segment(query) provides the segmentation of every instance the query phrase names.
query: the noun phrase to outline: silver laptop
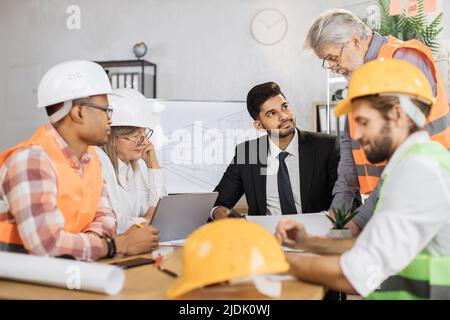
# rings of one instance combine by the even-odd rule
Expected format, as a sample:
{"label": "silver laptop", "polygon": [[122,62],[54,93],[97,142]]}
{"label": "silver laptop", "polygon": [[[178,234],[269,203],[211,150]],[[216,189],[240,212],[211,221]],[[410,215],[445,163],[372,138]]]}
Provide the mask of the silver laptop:
{"label": "silver laptop", "polygon": [[160,230],[160,242],[186,239],[188,235],[198,228],[206,223],[218,195],[216,191],[209,193],[191,193],[171,195],[161,198],[158,203],[150,224]]}

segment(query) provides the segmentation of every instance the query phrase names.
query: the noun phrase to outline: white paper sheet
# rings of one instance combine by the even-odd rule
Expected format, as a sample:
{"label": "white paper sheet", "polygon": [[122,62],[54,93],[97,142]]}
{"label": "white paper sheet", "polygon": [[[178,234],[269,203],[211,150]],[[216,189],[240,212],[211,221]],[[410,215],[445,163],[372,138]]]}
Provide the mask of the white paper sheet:
{"label": "white paper sheet", "polygon": [[[287,218],[294,220],[301,223],[305,226],[306,231],[311,234],[319,236],[326,236],[332,227],[331,223],[325,215],[325,212],[318,213],[303,214],[291,215],[276,215],[272,216],[268,215],[264,216],[247,216],[247,220],[255,222],[261,225],[274,235],[276,227],[280,220]],[[286,251],[301,252],[303,250],[296,250],[285,247],[282,248]]]}
{"label": "white paper sheet", "polygon": [[250,282],[254,284],[255,287],[258,292],[264,295],[275,299],[281,296],[282,287],[282,283],[275,275],[264,274],[260,275],[256,275],[229,280],[230,284],[232,285]]}
{"label": "white paper sheet", "polygon": [[160,246],[169,246],[180,247],[184,246],[186,239],[180,239],[182,240],[165,241],[159,243]]}
{"label": "white paper sheet", "polygon": [[307,232],[319,236],[325,236],[329,231],[333,227],[331,223],[325,215],[325,212],[318,213],[303,214],[289,215],[278,215],[270,216],[272,215],[260,216],[247,216],[247,220],[255,222],[261,225],[274,234],[277,225],[280,220],[288,218],[296,221],[302,223],[305,227]]}
{"label": "white paper sheet", "polygon": [[78,290],[89,291],[111,295],[116,295],[122,290],[125,280],[125,274],[123,270],[118,267],[104,264],[83,262],[56,258],[42,257],[23,254],[4,252],[0,252],[0,278],[40,284],[65,288],[71,290]]}

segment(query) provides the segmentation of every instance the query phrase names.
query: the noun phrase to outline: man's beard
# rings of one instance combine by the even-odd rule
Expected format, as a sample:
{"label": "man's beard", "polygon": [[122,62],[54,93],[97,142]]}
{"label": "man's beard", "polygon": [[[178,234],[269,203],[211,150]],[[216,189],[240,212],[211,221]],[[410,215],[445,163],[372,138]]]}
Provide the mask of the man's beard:
{"label": "man's beard", "polygon": [[392,139],[389,134],[390,134],[391,130],[387,122],[381,131],[381,136],[377,139],[370,143],[370,150],[364,150],[366,154],[367,159],[372,163],[377,163],[382,162],[389,159],[392,155],[393,143]]}
{"label": "man's beard", "polygon": [[[293,124],[293,127],[289,129],[284,130],[280,130],[280,128],[276,129],[266,129],[269,135],[274,138],[284,138],[289,136],[295,133],[296,128],[296,124],[295,120],[287,120]],[[281,127],[283,124],[279,126]]]}

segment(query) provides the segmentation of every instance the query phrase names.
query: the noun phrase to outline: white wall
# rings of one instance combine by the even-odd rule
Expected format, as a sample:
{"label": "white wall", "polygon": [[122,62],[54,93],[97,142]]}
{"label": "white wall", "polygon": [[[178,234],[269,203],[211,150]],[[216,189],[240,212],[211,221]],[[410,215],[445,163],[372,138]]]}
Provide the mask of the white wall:
{"label": "white wall", "polygon": [[444,38],[446,39],[450,39],[450,1],[446,0],[440,0],[442,4],[441,5],[443,9],[444,15],[443,21],[444,31]]}
{"label": "white wall", "polygon": [[[277,81],[297,110],[300,126],[306,129],[311,127],[311,102],[325,97],[325,75],[320,66],[320,62],[312,56],[303,56],[302,45],[306,31],[313,17],[326,8],[329,1],[279,0],[97,0],[1,0],[0,21],[1,50],[0,107],[2,114],[0,122],[0,150],[10,146],[31,134],[34,129],[45,120],[44,111],[35,112],[35,91],[40,77],[50,66],[65,60],[79,58],[97,60],[132,59],[131,46],[138,41],[145,41],[150,48],[146,58],[158,64],[158,97],[168,99],[232,100],[245,100],[247,92],[253,85],[270,80]],[[266,47],[253,40],[250,30],[251,19],[256,12],[265,7],[277,8],[287,15],[289,26],[288,35],[279,45]],[[66,25],[66,7],[72,3],[81,7],[81,30],[67,30]],[[7,75],[14,80],[6,81]]]}
{"label": "white wall", "polygon": [[[314,17],[326,9],[372,1],[335,0],[131,0],[0,0],[0,150],[14,144],[30,135],[35,128],[46,120],[44,112],[34,110],[36,100],[35,93],[39,79],[49,67],[64,60],[80,58],[99,60],[130,59],[134,57],[131,51],[132,45],[139,41],[146,41],[150,51],[145,58],[159,64],[158,97],[168,99],[216,100],[244,100],[248,91],[253,85],[270,80],[278,82],[291,102],[296,107],[300,126],[305,129],[311,129],[311,102],[325,99],[325,74],[320,67],[320,62],[313,56],[304,56],[302,46],[307,29]],[[278,45],[266,47],[253,40],[250,30],[251,19],[261,8],[277,8],[287,15],[289,26],[287,37]],[[81,30],[70,30],[66,29],[67,7],[73,4],[81,7]],[[446,12],[450,12],[450,1],[438,0]],[[449,16],[445,15],[446,38],[450,38]]]}

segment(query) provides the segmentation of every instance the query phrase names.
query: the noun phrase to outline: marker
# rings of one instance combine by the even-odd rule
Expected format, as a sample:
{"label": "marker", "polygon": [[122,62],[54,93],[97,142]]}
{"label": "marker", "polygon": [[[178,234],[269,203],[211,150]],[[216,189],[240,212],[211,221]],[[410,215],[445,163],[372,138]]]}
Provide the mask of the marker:
{"label": "marker", "polygon": [[170,276],[175,278],[178,277],[178,276],[179,275],[174,272],[166,269],[160,266],[157,267],[158,270],[167,274]]}
{"label": "marker", "polygon": [[157,269],[158,270],[165,273],[170,276],[175,278],[178,277],[178,274],[172,271],[166,269],[161,266],[161,265],[163,261],[163,256],[160,256],[155,259],[155,264],[154,264]]}

